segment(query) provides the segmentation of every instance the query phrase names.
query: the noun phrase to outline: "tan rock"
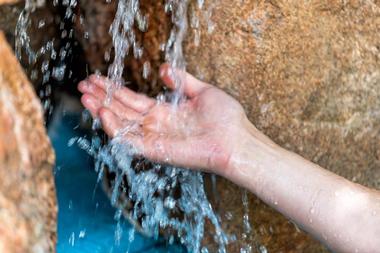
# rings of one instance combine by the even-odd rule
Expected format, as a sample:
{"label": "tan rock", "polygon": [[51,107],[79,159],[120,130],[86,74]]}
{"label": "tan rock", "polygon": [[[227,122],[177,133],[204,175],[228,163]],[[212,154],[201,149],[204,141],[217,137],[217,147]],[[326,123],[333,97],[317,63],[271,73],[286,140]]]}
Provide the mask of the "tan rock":
{"label": "tan rock", "polygon": [[[212,34],[207,33],[205,19],[201,31],[201,44],[196,48],[193,42],[194,32],[185,47],[189,71],[206,81],[213,83],[227,91],[238,99],[244,106],[252,122],[266,134],[279,144],[328,169],[358,183],[380,189],[380,102],[380,1],[242,1],[238,3],[231,1],[210,1],[206,1],[205,9],[212,8],[212,20],[215,28]],[[317,246],[296,230],[293,225],[263,205],[251,207],[251,215],[258,238],[267,247],[269,252],[320,252]],[[223,180],[219,185],[221,212],[234,209],[241,204],[234,196],[239,195],[239,190],[233,187],[227,192],[225,186],[229,184]],[[241,220],[242,210],[236,210],[237,215],[230,223],[237,225]],[[253,197],[250,202],[258,203]]]}
{"label": "tan rock", "polygon": [[32,87],[7,43],[3,33],[0,32],[0,152],[0,252],[15,253],[26,253],[55,252],[56,234],[56,217],[57,211],[52,170],[54,163],[54,154],[47,136],[43,121],[42,109]]}
{"label": "tan rock", "polygon": [[10,4],[14,4],[20,2],[20,0],[0,0],[0,5]]}
{"label": "tan rock", "polygon": [[[191,28],[185,48],[189,71],[201,79],[221,87],[239,100],[244,106],[252,122],[261,130],[279,144],[336,173],[357,182],[380,190],[380,1],[349,0],[345,1],[314,0],[310,1],[284,0],[261,1],[257,0],[236,1],[226,0],[206,0],[203,9],[207,12],[199,12],[192,1],[189,17],[196,13],[202,25],[199,29]],[[270,252],[323,252],[322,246],[301,232],[290,222],[252,196],[250,216],[255,232],[247,242],[253,246],[264,244]],[[224,221],[225,229],[238,235],[242,234],[242,216],[243,212],[240,189],[224,180],[218,180],[219,201],[213,201],[223,218],[226,212],[231,211],[235,213],[231,221]],[[149,34],[165,34],[171,26],[155,19],[165,14],[155,6],[162,5],[162,1],[142,1],[142,6],[149,6],[150,27]],[[142,62],[128,58],[129,71],[141,74]],[[157,80],[147,82],[128,74],[130,79],[141,86],[156,84]],[[158,66],[164,59],[157,53],[149,57],[153,66]],[[158,52],[155,44],[142,42],[147,52]],[[231,245],[230,252],[237,252],[244,240]],[[195,35],[200,32],[200,46],[195,46]],[[81,7],[91,9],[102,1]],[[152,87],[139,90],[156,90]]]}

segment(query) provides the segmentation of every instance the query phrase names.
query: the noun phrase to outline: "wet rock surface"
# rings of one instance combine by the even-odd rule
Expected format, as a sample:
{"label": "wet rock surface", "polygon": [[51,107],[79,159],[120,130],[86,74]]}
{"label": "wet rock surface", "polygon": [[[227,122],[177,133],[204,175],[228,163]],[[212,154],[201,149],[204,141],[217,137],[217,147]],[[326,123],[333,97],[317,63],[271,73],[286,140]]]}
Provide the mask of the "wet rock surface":
{"label": "wet rock surface", "polygon": [[[164,53],[161,49],[161,44],[166,42],[171,28],[170,23],[170,16],[164,12],[164,1],[157,1],[153,3],[149,1],[140,1],[140,8],[142,13],[146,14],[149,21],[149,27],[155,28],[142,33],[136,30],[137,41],[143,46],[144,50],[142,57],[139,59],[135,59],[131,51],[124,62],[126,67],[124,78],[134,88],[142,92],[154,95],[160,92],[162,88],[162,84],[159,79],[158,72],[161,63],[164,62]],[[113,1],[109,3],[99,0],[95,1],[91,0],[80,0],[77,10],[77,15],[83,18],[78,19],[75,26],[76,36],[83,48],[87,60],[89,64],[90,71],[94,72],[98,71],[106,76],[108,67],[113,58],[112,41],[109,31],[115,15],[118,1]],[[142,66],[149,61],[151,72],[145,80],[142,76],[143,70]]]}
{"label": "wet rock surface", "polygon": [[[348,179],[380,190],[380,2],[355,0],[343,1],[280,1],[251,1],[207,0],[202,12],[198,10],[194,0],[191,5],[189,17],[197,16],[201,22],[199,28],[192,26],[185,47],[189,72],[201,79],[214,84],[238,99],[244,106],[250,119],[256,126],[280,145]],[[321,245],[302,232],[293,224],[251,195],[250,200],[250,217],[255,232],[250,238],[231,244],[230,252],[237,252],[245,241],[253,246],[265,245],[269,252],[325,252]],[[217,184],[218,200],[210,196],[222,217],[226,230],[240,237],[243,227],[243,208],[241,202],[241,189],[220,178]],[[162,2],[141,1],[142,6],[150,6],[146,11],[150,18],[149,33],[165,35],[170,28],[170,24],[154,17],[167,17],[161,8]],[[157,43],[142,42],[152,65],[157,66],[164,60],[157,47]],[[129,74],[130,80],[145,91],[154,90],[159,83],[155,74],[149,83]],[[83,41],[84,47],[109,48],[110,39],[100,44],[96,41]],[[129,72],[142,73],[142,63],[128,60]],[[106,20],[113,15],[87,17],[87,23],[97,23],[96,20]],[[104,1],[93,1],[91,5],[82,0],[84,10],[90,10]],[[101,52],[91,58],[102,59],[105,55]],[[228,220],[223,218],[229,211],[234,215]],[[98,66],[91,59],[90,65]],[[104,37],[109,36],[107,27]],[[200,45],[196,46],[199,34]]]}
{"label": "wet rock surface", "polygon": [[56,216],[57,210],[55,196],[55,191],[52,170],[54,163],[54,154],[47,136],[43,121],[42,109],[32,87],[6,41],[4,34],[0,32],[0,129],[0,252],[15,253],[23,252],[27,253],[48,252],[55,252],[56,234]]}
{"label": "wet rock surface", "polygon": [[21,12],[24,5],[23,1],[13,0],[6,1],[2,0],[1,2],[0,0],[0,29],[4,32],[8,39],[12,40],[14,33],[18,17]]}

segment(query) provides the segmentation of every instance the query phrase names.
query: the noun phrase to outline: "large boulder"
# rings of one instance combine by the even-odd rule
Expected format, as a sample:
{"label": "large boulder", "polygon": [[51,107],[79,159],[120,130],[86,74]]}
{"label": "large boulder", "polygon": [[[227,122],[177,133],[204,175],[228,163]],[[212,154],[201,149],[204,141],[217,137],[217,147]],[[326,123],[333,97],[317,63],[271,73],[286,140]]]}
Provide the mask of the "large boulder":
{"label": "large boulder", "polygon": [[[256,126],[280,145],[348,179],[380,190],[380,1],[346,0],[317,0],[307,1],[287,0],[257,1],[206,0],[202,10],[198,9],[196,1],[191,1],[188,18],[193,20],[184,48],[189,71],[201,79],[216,85],[234,96],[243,104],[250,119]],[[256,246],[265,245],[269,252],[323,252],[323,247],[302,232],[291,222],[250,195],[250,216],[255,233],[247,239],[231,244],[229,252],[235,252],[246,243]],[[163,1],[147,1],[141,0],[142,9],[149,16],[149,32],[138,36],[146,52],[142,60],[127,58],[128,71],[140,74],[146,56],[153,66],[157,66],[165,59],[157,46],[164,42],[171,26],[162,8]],[[217,181],[218,198],[210,197],[221,215],[226,230],[239,236],[243,233],[243,209],[240,189],[225,180],[221,179]],[[103,38],[100,46],[98,40],[82,40],[83,48],[110,48],[110,42],[107,27],[100,28],[92,25],[99,20],[104,24],[110,24],[110,13],[114,13],[115,4],[108,6],[109,11],[101,7],[105,1],[93,1],[89,4],[83,0],[80,7],[89,14],[95,9],[101,9],[108,14],[86,15],[85,30],[92,36]],[[147,81],[128,74],[129,79],[145,91],[155,91],[158,81],[154,73]],[[105,68],[106,63],[99,64],[104,58],[104,52],[90,55],[97,60],[96,67]],[[156,42],[143,38],[156,35]]]}
{"label": "large boulder", "polygon": [[[257,127],[279,144],[328,169],[355,182],[380,189],[380,1],[322,1],[318,0],[308,1],[257,1],[253,0],[240,2],[224,0],[218,1],[208,0],[204,9],[212,8],[211,21],[214,25],[214,32],[207,33],[207,20],[202,19],[200,46],[195,46],[193,42],[195,33],[192,32],[186,44],[186,54],[189,71],[204,80],[219,86],[234,96],[243,104],[250,119]],[[318,252],[314,243],[302,240],[302,236],[293,225],[264,206],[260,205],[251,209],[251,217],[258,236],[270,252]],[[236,209],[240,204],[235,196],[239,194],[239,190],[232,186],[225,190],[229,183],[222,180],[218,185],[222,212]],[[239,210],[232,220],[231,224],[239,224],[243,210]]]}
{"label": "large boulder", "polygon": [[29,82],[13,53],[6,41],[4,34],[0,31],[0,159],[0,252],[15,253],[23,252],[28,253],[55,252],[56,234],[56,218],[57,212],[55,190],[52,170],[55,157],[45,130],[41,105],[35,94],[32,86]]}

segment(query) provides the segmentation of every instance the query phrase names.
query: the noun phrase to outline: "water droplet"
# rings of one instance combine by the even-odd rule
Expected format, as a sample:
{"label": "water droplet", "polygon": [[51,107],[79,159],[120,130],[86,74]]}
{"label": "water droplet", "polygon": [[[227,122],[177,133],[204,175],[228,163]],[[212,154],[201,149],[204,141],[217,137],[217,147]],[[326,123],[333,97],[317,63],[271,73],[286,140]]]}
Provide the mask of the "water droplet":
{"label": "water droplet", "polygon": [[267,253],[268,252],[266,247],[262,245],[261,245],[259,249],[260,251],[260,253]]}
{"label": "water droplet", "polygon": [[62,81],[64,79],[66,71],[66,66],[64,65],[62,66],[53,68],[53,70],[52,77],[56,79],[58,81]]}
{"label": "water droplet", "polygon": [[204,246],[201,250],[201,253],[209,253],[209,250],[205,247]]}
{"label": "water droplet", "polygon": [[73,248],[75,245],[75,234],[76,233],[72,232],[69,238],[69,246],[70,244]]}
{"label": "water droplet", "polygon": [[67,146],[69,147],[73,146],[78,139],[78,137],[75,137],[71,138],[68,142]]}
{"label": "water droplet", "polygon": [[143,66],[143,78],[146,79],[149,77],[151,71],[151,67],[150,62],[149,63],[148,61],[144,63]]}
{"label": "water droplet", "polygon": [[225,216],[227,220],[232,220],[233,216],[234,215],[230,212],[226,212]]}
{"label": "water droplet", "polygon": [[166,208],[173,209],[175,207],[176,203],[176,201],[171,197],[167,197],[165,200],[164,205]]}
{"label": "water droplet", "polygon": [[84,238],[86,235],[86,229],[82,230],[81,230],[78,237],[80,238]]}
{"label": "water droplet", "polygon": [[44,27],[45,25],[45,20],[40,20],[38,24],[38,28],[40,29]]}

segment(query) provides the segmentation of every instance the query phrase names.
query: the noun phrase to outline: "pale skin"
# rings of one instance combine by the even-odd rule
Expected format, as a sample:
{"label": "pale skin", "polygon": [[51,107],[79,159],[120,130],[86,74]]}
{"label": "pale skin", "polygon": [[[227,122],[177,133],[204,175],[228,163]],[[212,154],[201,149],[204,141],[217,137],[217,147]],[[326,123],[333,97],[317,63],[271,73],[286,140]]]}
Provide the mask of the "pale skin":
{"label": "pale skin", "polygon": [[[95,75],[80,83],[78,87],[83,94],[82,103],[91,112],[92,116],[100,118],[104,130],[111,137],[123,135],[123,139],[136,147],[140,154],[152,160],[193,169],[200,169],[217,174],[249,190],[265,202],[283,214],[335,252],[358,252],[369,253],[380,252],[380,192],[355,184],[320,167],[280,147],[258,130],[248,119],[241,105],[234,99],[216,87],[198,80],[189,74],[171,68],[165,64],[160,69],[161,78],[169,88],[174,89],[173,73],[180,76],[187,99],[181,102],[176,110],[168,103],[159,103],[154,99],[134,92],[124,87],[116,91],[110,104],[105,105],[107,79]],[[132,122],[136,127],[129,134],[121,131]]]}

